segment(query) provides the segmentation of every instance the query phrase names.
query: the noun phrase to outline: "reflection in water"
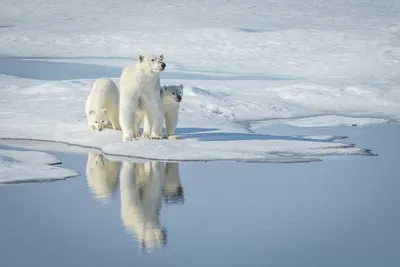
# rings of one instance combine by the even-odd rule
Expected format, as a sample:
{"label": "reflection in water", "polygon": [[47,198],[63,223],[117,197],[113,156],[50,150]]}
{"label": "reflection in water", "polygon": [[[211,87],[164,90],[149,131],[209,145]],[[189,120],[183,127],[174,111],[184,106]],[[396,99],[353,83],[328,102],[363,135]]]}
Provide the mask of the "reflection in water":
{"label": "reflection in water", "polygon": [[159,218],[161,206],[161,197],[164,179],[164,171],[162,162],[157,162],[135,163],[127,161],[123,163],[120,175],[121,218],[126,229],[130,232],[135,235],[139,242],[141,248],[150,248],[166,244],[167,240],[167,233],[166,229],[162,227]]}
{"label": "reflection in water", "polygon": [[113,193],[116,188],[121,165],[121,162],[117,161],[111,161],[101,154],[93,152],[88,152],[88,158],[86,168],[86,174],[88,185],[92,192],[95,194],[96,198],[102,199],[106,199]]}
{"label": "reflection in water", "polygon": [[160,224],[160,212],[162,204],[162,196],[166,203],[184,203],[184,196],[179,174],[179,163],[174,163],[152,162],[138,163],[127,161],[122,163],[117,161],[111,161],[104,154],[89,152],[86,169],[89,188],[95,193],[96,198],[104,199],[112,194],[116,188],[119,176],[120,190],[121,212],[122,222],[127,231],[134,235],[142,249],[164,246],[167,242],[167,230]]}
{"label": "reflection in water", "polygon": [[163,189],[164,201],[167,203],[176,203],[183,204],[184,202],[184,195],[182,186],[180,182],[179,170],[179,166],[178,163],[171,163],[167,162],[165,167],[164,174],[165,172],[164,191]]}

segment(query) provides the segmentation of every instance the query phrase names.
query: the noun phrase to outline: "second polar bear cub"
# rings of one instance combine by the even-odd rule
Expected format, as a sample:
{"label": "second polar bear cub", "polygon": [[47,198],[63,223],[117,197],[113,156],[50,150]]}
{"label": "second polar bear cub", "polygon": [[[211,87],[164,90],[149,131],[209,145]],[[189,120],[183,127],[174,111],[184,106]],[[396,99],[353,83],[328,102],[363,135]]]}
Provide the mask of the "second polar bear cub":
{"label": "second polar bear cub", "polygon": [[[163,119],[165,119],[166,133],[166,138],[171,139],[179,139],[179,137],[175,135],[175,133],[178,121],[180,103],[183,98],[183,85],[182,84],[178,85],[166,85],[162,86],[160,90],[164,113]],[[146,116],[143,110],[139,108],[136,113],[136,117],[135,124],[136,135],[139,135],[139,126],[144,118],[144,128],[143,137],[148,138],[148,133],[145,132],[149,130],[147,123]]]}
{"label": "second polar bear cub", "polygon": [[119,92],[115,82],[110,79],[104,78],[100,78],[95,81],[89,94],[86,101],[85,110],[88,124],[89,128],[100,131],[111,123],[112,127],[116,130],[120,130],[119,115],[118,100],[119,102]]}

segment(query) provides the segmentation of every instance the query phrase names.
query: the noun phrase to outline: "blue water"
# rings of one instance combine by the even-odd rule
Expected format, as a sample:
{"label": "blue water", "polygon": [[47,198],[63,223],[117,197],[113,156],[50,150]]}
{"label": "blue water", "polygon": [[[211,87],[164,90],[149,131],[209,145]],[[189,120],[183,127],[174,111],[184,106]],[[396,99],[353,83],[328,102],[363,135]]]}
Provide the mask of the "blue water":
{"label": "blue water", "polygon": [[[361,156],[325,158],[322,162],[295,164],[273,164],[221,162],[195,163],[167,163],[170,173],[162,179],[164,172],[156,172],[168,167],[166,163],[145,164],[152,170],[149,176],[132,175],[128,168],[143,168],[145,163],[114,162],[115,166],[125,168],[123,172],[110,172],[106,179],[109,198],[100,198],[88,184],[86,176],[87,155],[56,152],[49,152],[63,159],[63,166],[81,172],[82,176],[56,182],[0,186],[0,266],[10,267],[17,266],[217,266],[335,266],[364,267],[375,266],[394,267],[400,266],[400,211],[398,207],[400,182],[398,158],[400,126],[388,124],[361,128],[331,128],[324,132],[350,136],[348,142],[356,142],[359,146],[370,148],[380,156],[375,157]],[[154,248],[130,232],[129,220],[137,218],[159,223],[161,236],[166,239]],[[125,210],[124,216],[129,222],[124,224],[121,215],[121,189]],[[159,216],[154,217],[158,201],[162,204]],[[167,191],[165,183],[173,184]]]}

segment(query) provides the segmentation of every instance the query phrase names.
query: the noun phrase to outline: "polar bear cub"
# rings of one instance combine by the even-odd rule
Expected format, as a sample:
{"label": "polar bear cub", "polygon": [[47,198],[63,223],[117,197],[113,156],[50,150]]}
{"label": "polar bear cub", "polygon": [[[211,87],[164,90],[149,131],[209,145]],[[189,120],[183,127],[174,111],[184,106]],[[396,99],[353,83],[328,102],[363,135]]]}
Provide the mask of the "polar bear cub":
{"label": "polar bear cub", "polygon": [[118,100],[119,102],[119,93],[118,88],[114,81],[110,79],[104,78],[100,78],[95,81],[89,94],[86,101],[85,110],[88,124],[89,128],[100,131],[106,126],[110,123],[115,130],[120,130],[119,115]]}
{"label": "polar bear cub", "polygon": [[[183,85],[181,84],[179,85],[170,85],[168,86],[164,85],[160,90],[163,107],[164,113],[163,119],[165,119],[166,133],[165,138],[172,139],[178,139],[179,137],[175,135],[175,133],[178,121],[179,111],[180,104],[183,98]],[[143,134],[142,137],[144,138],[148,138],[148,132],[149,130],[146,115],[143,110],[139,108],[136,114],[135,127],[136,135],[140,135],[139,130],[140,123],[144,120]]]}
{"label": "polar bear cub", "polygon": [[86,172],[87,182],[89,187],[98,199],[104,199],[109,197],[115,190],[117,186],[119,174],[121,166],[121,162],[117,161],[110,161],[107,157],[100,153],[94,152],[89,152],[86,167]]}
{"label": "polar bear cub", "polygon": [[185,200],[184,195],[183,186],[182,188],[179,172],[179,163],[173,162],[165,162],[164,175],[164,183],[163,194],[165,203],[178,203],[183,204]]}
{"label": "polar bear cub", "polygon": [[150,139],[163,139],[162,131],[163,115],[163,107],[159,90],[160,90],[160,83],[159,74],[165,69],[166,65],[163,61],[163,55],[158,56],[152,55],[138,55],[136,65],[124,67],[120,80],[120,98],[119,115],[122,132],[122,141],[131,141],[139,138],[135,129],[135,115],[139,106],[143,109],[147,117],[148,122],[151,126]]}

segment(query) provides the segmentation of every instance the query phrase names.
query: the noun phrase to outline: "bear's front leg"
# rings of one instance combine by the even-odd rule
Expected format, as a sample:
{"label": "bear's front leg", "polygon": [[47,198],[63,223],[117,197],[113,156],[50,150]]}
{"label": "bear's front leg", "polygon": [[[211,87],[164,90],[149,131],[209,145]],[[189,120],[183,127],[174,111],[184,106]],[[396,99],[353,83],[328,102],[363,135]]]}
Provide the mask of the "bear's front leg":
{"label": "bear's front leg", "polygon": [[151,139],[151,126],[152,124],[150,116],[147,113],[144,117],[144,121],[143,130],[142,138],[149,139]]}
{"label": "bear's front leg", "polygon": [[171,140],[175,140],[179,139],[179,136],[175,135],[176,128],[178,121],[178,112],[168,112],[165,117],[166,124],[166,128],[167,138]]}
{"label": "bear's front leg", "polygon": [[164,181],[163,196],[166,203],[170,202],[171,203],[184,203],[185,200],[184,195],[183,188],[181,184],[179,173],[179,164],[177,163],[166,162],[165,165],[164,174],[165,172]]}
{"label": "bear's front leg", "polygon": [[163,139],[163,134],[162,130],[163,122],[163,117],[164,119],[162,105],[159,106],[162,106],[157,109],[158,110],[153,111],[152,121],[151,132],[151,139]]}
{"label": "bear's front leg", "polygon": [[125,141],[130,141],[137,140],[138,138],[135,131],[135,112],[138,105],[138,98],[133,97],[129,98],[125,97],[120,97],[119,118],[121,128],[122,132],[122,140]]}
{"label": "bear's front leg", "polygon": [[163,125],[164,111],[163,106],[160,95],[157,90],[155,95],[148,96],[144,104],[145,104],[145,109],[146,117],[148,118],[150,127],[145,127],[144,131],[149,131],[150,129],[150,139],[163,139],[162,127]]}
{"label": "bear's front leg", "polygon": [[108,111],[109,113],[109,123],[111,123],[113,129],[116,130],[121,130],[121,127],[119,121],[119,111],[117,110],[112,110],[112,109]]}

